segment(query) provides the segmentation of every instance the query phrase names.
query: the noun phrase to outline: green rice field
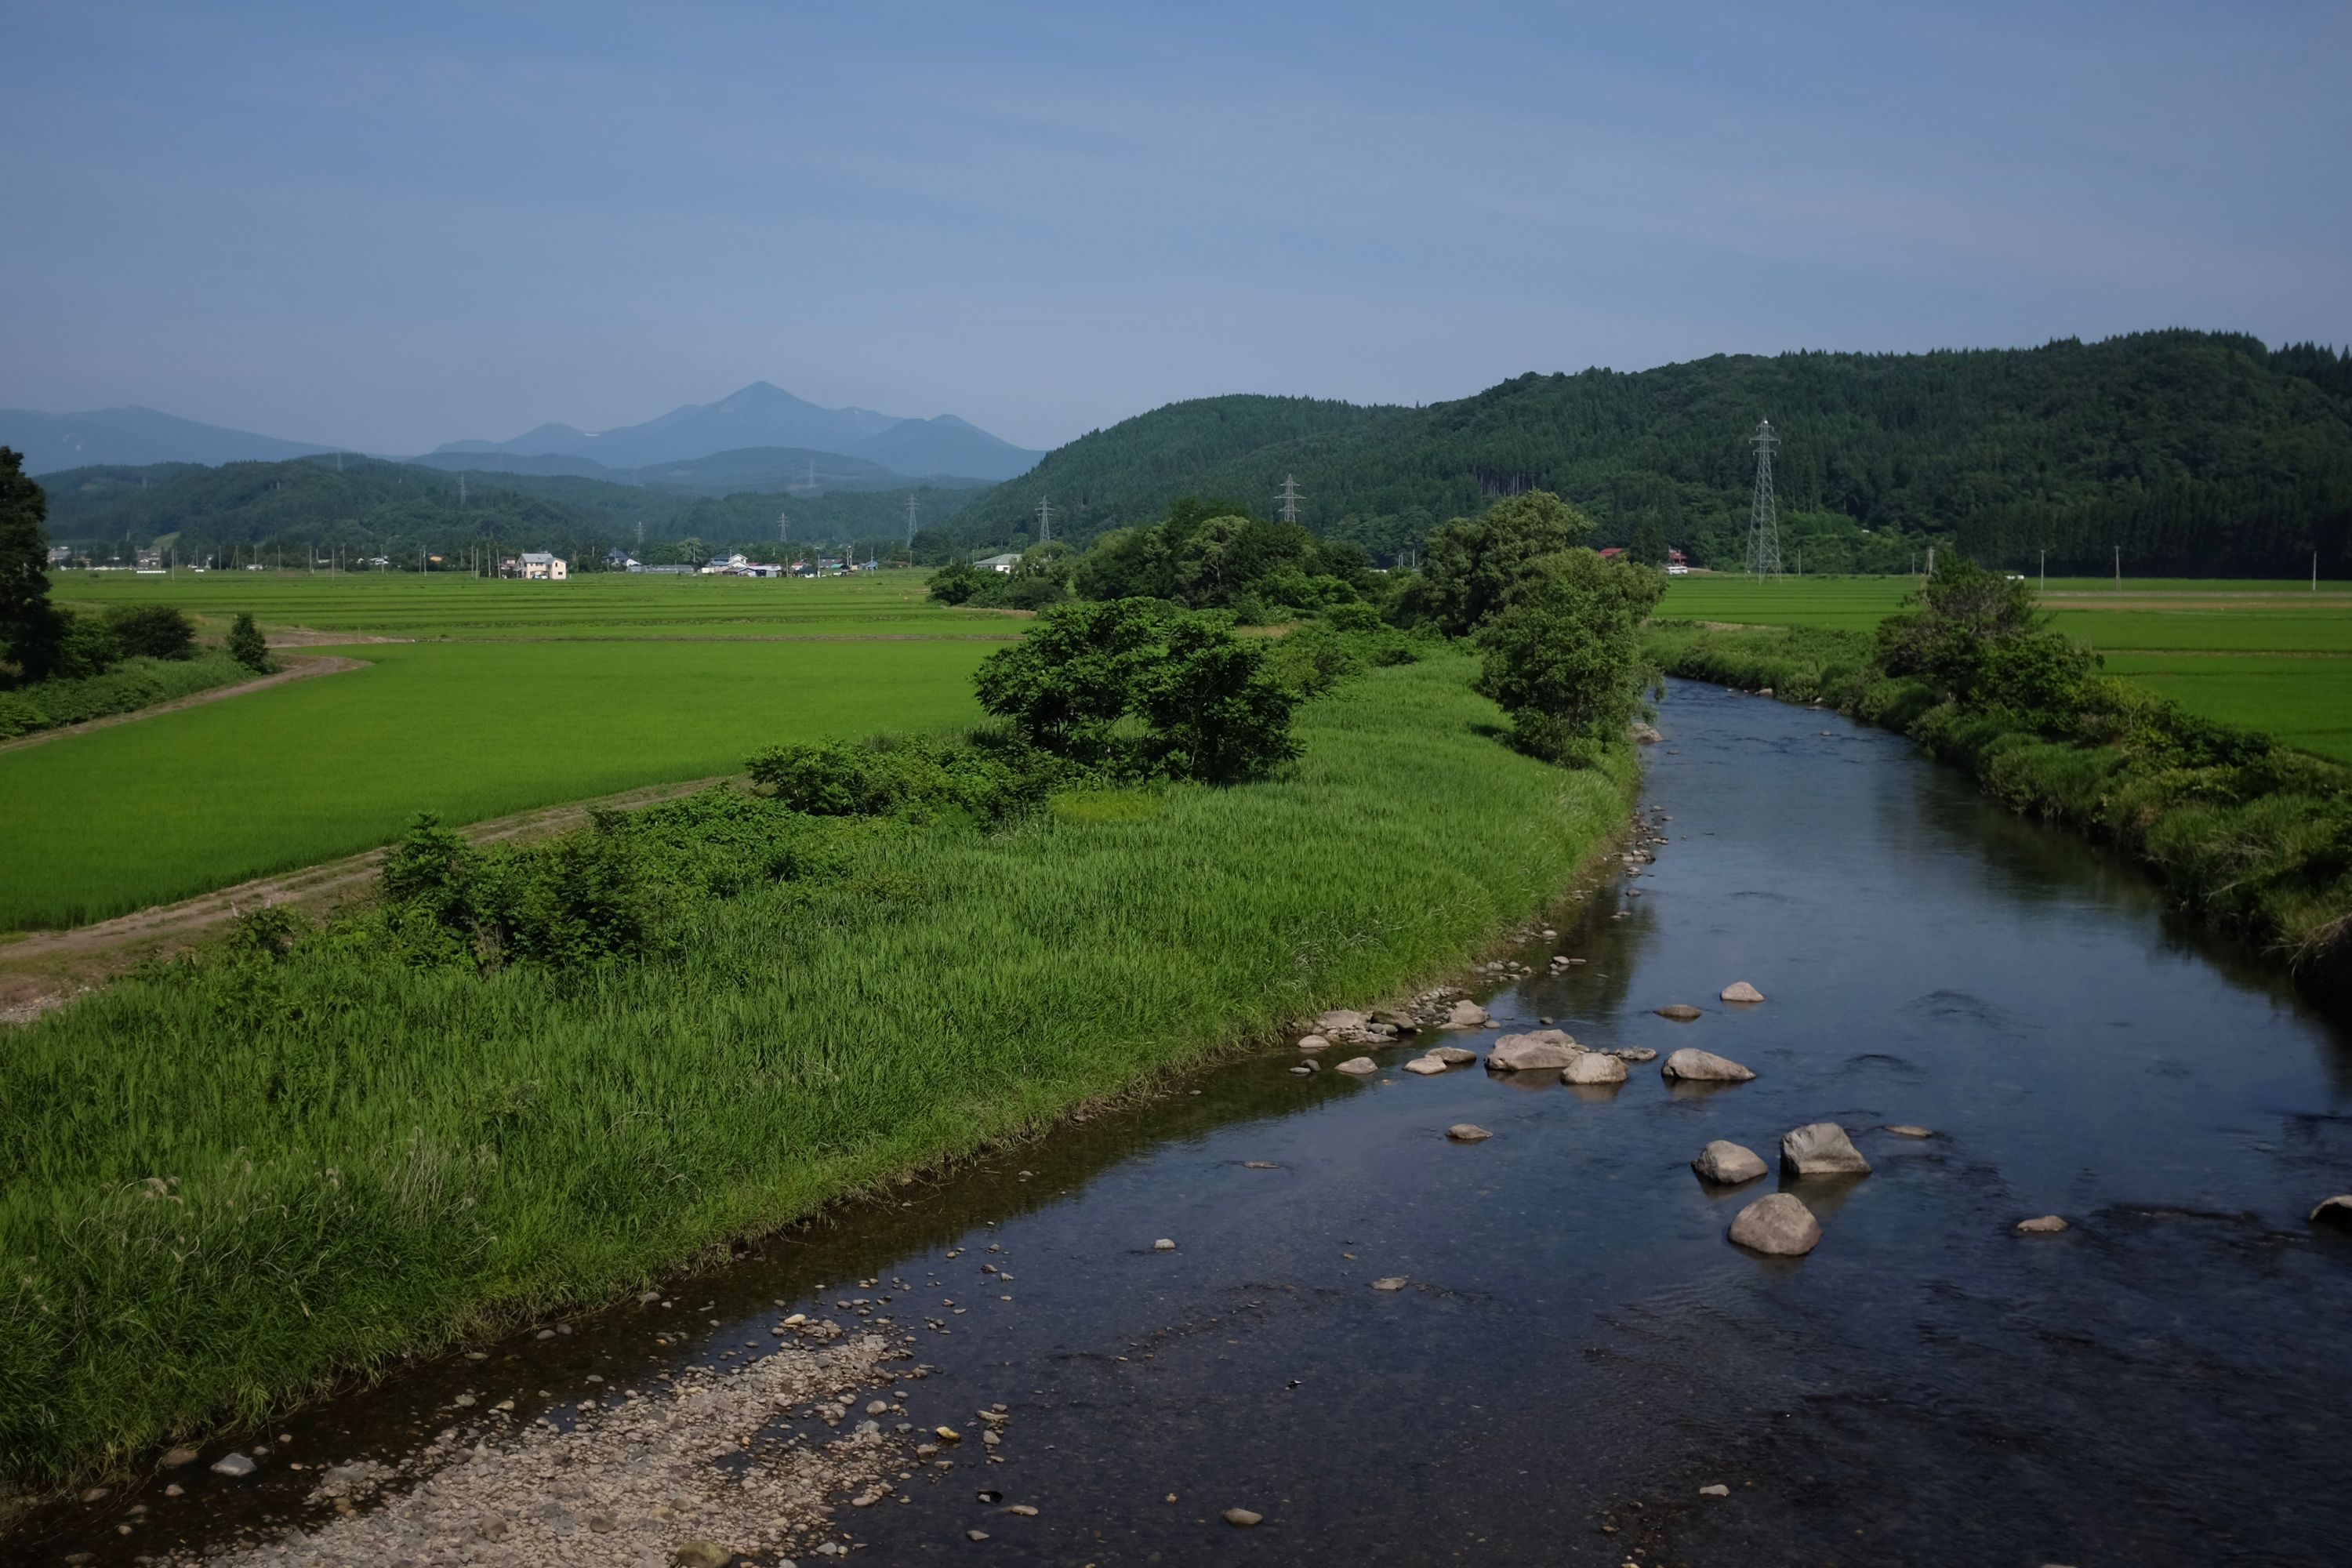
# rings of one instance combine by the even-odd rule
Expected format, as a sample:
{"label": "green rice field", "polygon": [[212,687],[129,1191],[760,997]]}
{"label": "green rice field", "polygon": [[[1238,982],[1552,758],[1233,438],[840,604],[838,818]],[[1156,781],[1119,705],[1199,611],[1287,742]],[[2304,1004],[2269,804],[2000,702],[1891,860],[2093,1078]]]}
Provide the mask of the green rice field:
{"label": "green rice field", "polygon": [[[2340,761],[2352,762],[2352,584],[2322,582],[2317,592],[2302,583],[2126,578],[2119,591],[2111,580],[2052,578],[2044,598],[2059,628],[2105,655],[2105,668],[2146,684],[2199,715],[2262,730],[2285,743]],[[1752,579],[1696,576],[1673,580],[1660,614],[1701,620],[1867,630],[1897,607],[1915,580],[1880,577]]]}
{"label": "green rice field", "polygon": [[435,640],[357,643],[331,649],[367,667],[0,753],[0,805],[12,827],[0,850],[0,931],[84,922],[367,849],[390,839],[418,809],[460,824],[646,785],[736,772],[749,752],[773,741],[948,726],[971,721],[971,672],[1020,622],[928,605],[914,573],[810,582],[604,576],[556,584],[405,576],[65,578],[58,597],[69,604],[163,601],[215,619],[251,606],[268,626]]}

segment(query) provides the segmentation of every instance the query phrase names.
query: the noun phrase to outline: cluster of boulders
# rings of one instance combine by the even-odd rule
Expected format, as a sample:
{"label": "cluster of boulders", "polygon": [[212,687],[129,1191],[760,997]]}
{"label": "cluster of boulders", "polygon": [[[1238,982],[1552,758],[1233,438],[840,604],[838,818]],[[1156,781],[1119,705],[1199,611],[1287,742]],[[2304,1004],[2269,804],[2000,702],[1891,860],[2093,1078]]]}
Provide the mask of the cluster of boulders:
{"label": "cluster of boulders", "polygon": [[[1486,1010],[1454,986],[1421,992],[1403,1004],[1364,1013],[1342,1009],[1324,1013],[1297,1045],[1312,1054],[1339,1045],[1380,1047],[1423,1031],[1462,1032],[1498,1027]],[[1569,1086],[1608,1089],[1626,1082],[1628,1065],[1653,1061],[1659,1053],[1647,1047],[1589,1047],[1546,1019],[1544,1028],[1499,1035],[1485,1053],[1484,1065],[1492,1073],[1555,1072]],[[1822,1234],[1817,1220],[1796,1194],[1780,1191],[1744,1206],[1728,1229],[1728,1239],[1752,1250],[1773,1256],[1802,1256],[1817,1246]],[[1780,1141],[1780,1165],[1788,1178],[1853,1178],[1870,1174],[1873,1167],[1842,1125],[1823,1121],[1790,1130]],[[1721,1188],[1740,1185],[1766,1175],[1770,1168],[1755,1152],[1733,1142],[1711,1141],[1691,1163],[1700,1180]],[[1750,1081],[1758,1075],[1745,1065],[1699,1048],[1680,1048],[1669,1054],[1659,1070],[1667,1083],[1728,1085]],[[1402,1064],[1404,1072],[1433,1076],[1481,1060],[1479,1053],[1461,1045],[1443,1042]],[[2310,1215],[2312,1223],[2352,1226],[2352,1194],[2325,1199]],[[1766,997],[1754,984],[1742,979],[1724,986],[1718,997],[1732,1008],[1761,1005]],[[2069,1222],[2055,1214],[2019,1220],[2013,1228],[2024,1235],[2064,1232]],[[1354,1076],[1375,1075],[1381,1065],[1368,1055],[1339,1062],[1337,1070]],[[1669,1019],[1692,1022],[1706,1016],[1698,1007],[1674,1003],[1655,1010]],[[1515,960],[1483,964],[1483,972],[1509,979],[1530,973]],[[1465,1122],[1447,1130],[1454,1142],[1476,1142],[1491,1135]],[[1935,1136],[1928,1128],[1905,1123],[1885,1128],[1889,1134],[1916,1139]],[[1549,961],[1554,973],[1585,960],[1563,954]],[[1625,855],[1630,868],[1650,857],[1639,847]],[[1291,1069],[1301,1074],[1316,1071],[1311,1060]],[[1529,931],[1518,934],[1551,938],[1556,932]]]}
{"label": "cluster of boulders", "polygon": [[[1803,1256],[1819,1244],[1822,1233],[1817,1220],[1798,1195],[1781,1191],[1749,1203],[1735,1218],[1727,1235],[1734,1243],[1770,1256]],[[1839,1124],[1821,1121],[1790,1131],[1780,1141],[1781,1171],[1790,1178],[1868,1175],[1872,1167]],[[1764,1176],[1769,1167],[1753,1151],[1727,1140],[1710,1142],[1691,1164],[1702,1181],[1719,1186],[1736,1186]]]}

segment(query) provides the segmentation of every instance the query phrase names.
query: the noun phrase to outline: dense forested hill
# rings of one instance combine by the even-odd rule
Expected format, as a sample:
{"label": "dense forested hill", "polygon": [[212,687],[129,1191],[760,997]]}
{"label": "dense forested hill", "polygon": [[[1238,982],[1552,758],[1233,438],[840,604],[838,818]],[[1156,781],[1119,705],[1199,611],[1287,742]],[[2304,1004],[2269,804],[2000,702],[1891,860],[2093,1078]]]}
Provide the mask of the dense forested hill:
{"label": "dense forested hill", "polygon": [[1014,538],[1047,495],[1068,538],[1148,520],[1183,492],[1220,497],[1265,513],[1286,473],[1297,475],[1305,522],[1390,558],[1411,551],[1433,525],[1518,489],[1551,489],[1592,512],[1607,542],[1629,543],[1646,519],[1702,563],[1736,563],[1742,549],[1752,478],[1751,430],[1768,416],[1782,439],[1776,472],[1785,539],[1812,570],[1899,569],[1927,542],[1949,542],[1987,561],[2022,565],[2046,548],[2052,571],[2103,569],[2118,544],[2135,572],[2223,574],[2296,572],[2317,547],[2330,570],[2352,561],[2352,357],[2310,344],[2277,351],[2239,335],[2165,331],[2024,350],[1875,355],[1815,353],[1715,358],[1633,374],[1526,374],[1467,399],[1415,408],[1361,409],[1302,400],[1223,397],[1174,405],[1079,439],[968,507],[959,523],[975,542]]}
{"label": "dense forested hill", "polygon": [[925,526],[947,521],[972,492],[929,488],[814,495],[743,494],[716,497],[572,477],[442,472],[429,468],[343,456],[204,467],[84,468],[45,476],[50,539],[87,550],[100,561],[130,558],[137,549],[165,540],[187,562],[232,549],[247,559],[297,558],[306,545],[413,561],[421,552],[461,559],[470,546],[490,542],[501,550],[551,549],[581,561],[643,537],[650,549],[714,549],[777,542],[781,515],[794,544],[904,538],[910,496]]}
{"label": "dense forested hill", "polygon": [[1311,444],[1373,427],[1405,410],[1304,398],[1234,395],[1171,404],[1056,448],[1025,476],[994,488],[965,512],[961,523],[980,537],[1003,540],[1024,526],[1034,531],[1040,500],[1054,502],[1055,536],[1081,539],[1108,528],[1156,519],[1175,496],[1229,482],[1234,502],[1268,511],[1282,479],[1278,466],[1265,482],[1250,477],[1261,472],[1267,454],[1292,443]]}

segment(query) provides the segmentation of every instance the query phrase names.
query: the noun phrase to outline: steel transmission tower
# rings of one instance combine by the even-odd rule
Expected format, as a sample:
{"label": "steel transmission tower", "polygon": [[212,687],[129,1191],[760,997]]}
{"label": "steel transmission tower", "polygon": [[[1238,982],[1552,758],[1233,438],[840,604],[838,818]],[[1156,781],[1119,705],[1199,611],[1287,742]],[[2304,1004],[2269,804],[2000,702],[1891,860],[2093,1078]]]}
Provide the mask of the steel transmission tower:
{"label": "steel transmission tower", "polygon": [[1760,422],[1751,438],[1757,461],[1748,563],[1749,572],[1759,578],[1782,574],[1772,472],[1772,451],[1778,442],[1768,419]]}
{"label": "steel transmission tower", "polygon": [[1300,498],[1293,477],[1286,472],[1279,496],[1281,506],[1280,515],[1286,522],[1296,524],[1297,521],[1297,504]]}
{"label": "steel transmission tower", "polygon": [[908,496],[907,510],[908,516],[907,528],[907,542],[910,550],[912,545],[917,529],[917,518],[918,503],[916,496],[911,493]]}
{"label": "steel transmission tower", "polygon": [[1051,521],[1052,509],[1049,498],[1041,498],[1038,509],[1038,514],[1040,525],[1038,542],[1043,543],[1051,540]]}

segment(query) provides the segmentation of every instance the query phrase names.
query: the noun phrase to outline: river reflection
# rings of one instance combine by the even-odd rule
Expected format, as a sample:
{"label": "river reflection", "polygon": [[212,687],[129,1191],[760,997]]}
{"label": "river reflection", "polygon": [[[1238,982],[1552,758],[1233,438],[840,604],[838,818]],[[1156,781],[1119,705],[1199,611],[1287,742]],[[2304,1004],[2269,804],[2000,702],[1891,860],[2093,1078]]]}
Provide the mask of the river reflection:
{"label": "river reflection", "polygon": [[[1513,1024],[1550,1016],[1591,1045],[1710,1048],[1757,1069],[1752,1084],[1668,1089],[1651,1064],[1614,1089],[1574,1092],[1537,1078],[1289,1075],[1290,1057],[1237,1061],[1188,1080],[1167,1098],[786,1236],[661,1308],[632,1308],[416,1373],[288,1425],[281,1458],[391,1458],[449,1422],[460,1389],[550,1412],[585,1384],[712,1357],[789,1306],[832,1311],[855,1279],[899,1280],[901,1322],[940,1316],[909,1411],[925,1426],[1008,1405],[1004,1464],[969,1461],[911,1484],[912,1501],[844,1518],[882,1563],[982,1552],[1000,1563],[1582,1562],[2070,1564],[2344,1561],[2352,1495],[2334,1472],[2352,1434],[2352,1362],[2338,1347],[2352,1293],[2352,1239],[2311,1233],[2304,1212],[2352,1179],[2352,1031],[2229,947],[2168,919],[2148,882],[2105,854],[2006,815],[1892,738],[1824,715],[1677,682],[1665,702],[1644,802],[1670,840],[1636,882],[1613,882],[1545,945],[1590,961],[1490,1001]],[[1727,1193],[1699,1184],[1687,1162],[1716,1137],[1772,1155],[1782,1131],[1838,1120],[1876,1167],[1868,1178],[1792,1183],[1826,1233],[1805,1260],[1761,1261],[1724,1242],[1730,1215],[1780,1176]],[[297,1511],[302,1479],[278,1468],[234,1484],[190,1468],[187,1497],[121,1496],[31,1538],[40,1556],[89,1549],[107,1561],[273,1526]],[[2073,1222],[2063,1236],[2018,1237],[2014,1221],[2053,1211]],[[717,1318],[706,1339],[664,1348],[652,1336]],[[1738,978],[1769,998],[1743,1010],[1714,999]],[[1040,1510],[1024,1519],[977,1500],[981,1487]],[[1495,1134],[1465,1147],[1443,1133],[1465,1120]],[[1705,1010],[1686,1025],[1651,1011],[1679,1000]],[[1219,1521],[1235,1505],[1266,1516],[1249,1531]]]}

